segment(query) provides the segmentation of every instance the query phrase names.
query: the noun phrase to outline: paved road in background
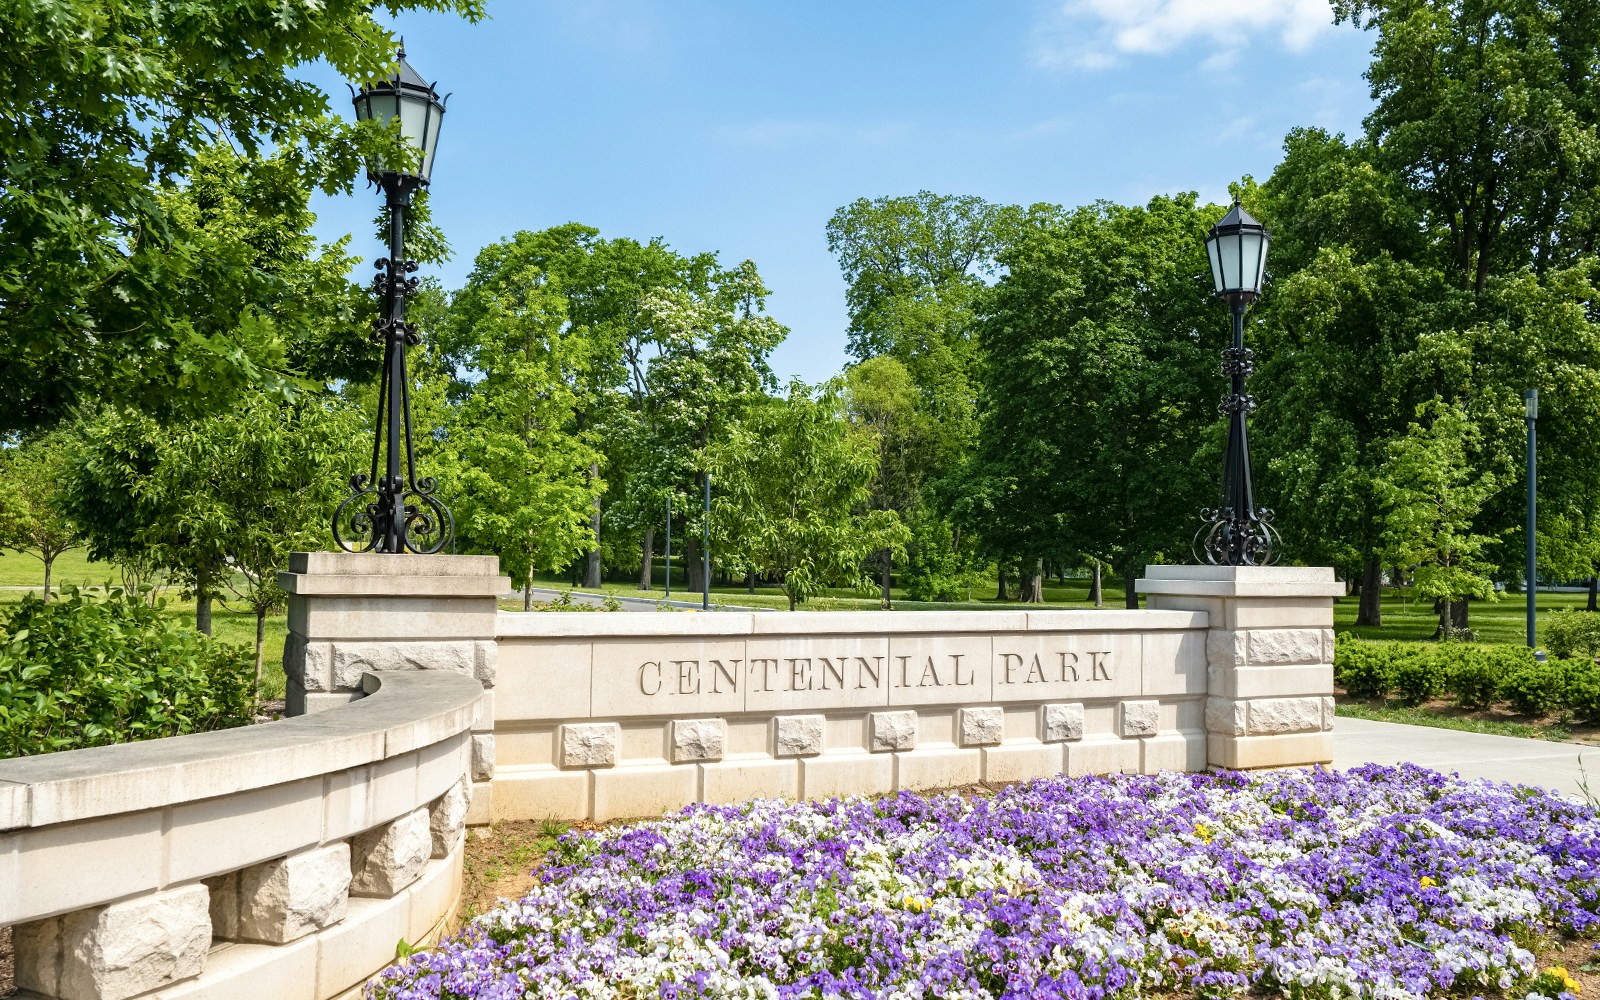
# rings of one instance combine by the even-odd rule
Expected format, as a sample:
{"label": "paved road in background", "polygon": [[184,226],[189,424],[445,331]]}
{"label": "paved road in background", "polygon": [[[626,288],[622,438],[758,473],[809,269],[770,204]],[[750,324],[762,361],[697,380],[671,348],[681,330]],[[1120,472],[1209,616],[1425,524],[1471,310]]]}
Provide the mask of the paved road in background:
{"label": "paved road in background", "polygon": [[1600,747],[1481,734],[1338,717],[1334,729],[1334,767],[1345,768],[1369,762],[1392,766],[1405,761],[1470,778],[1478,777],[1541,786],[1562,795],[1582,797],[1585,772],[1591,790],[1600,797]]}

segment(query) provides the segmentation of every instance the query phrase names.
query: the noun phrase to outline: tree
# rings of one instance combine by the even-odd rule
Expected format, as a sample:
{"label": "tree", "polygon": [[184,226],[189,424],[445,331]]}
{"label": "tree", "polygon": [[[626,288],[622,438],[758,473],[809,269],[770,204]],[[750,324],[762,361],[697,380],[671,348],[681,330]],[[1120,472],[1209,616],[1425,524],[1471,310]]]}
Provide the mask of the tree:
{"label": "tree", "polygon": [[[300,189],[347,190],[368,156],[400,155],[399,138],[376,122],[354,124],[332,110],[327,95],[300,77],[303,68],[322,59],[351,80],[371,79],[394,69],[395,40],[365,4],[148,3],[140,0],[67,0],[13,7],[0,49],[0,239],[0,364],[10,388],[0,399],[0,429],[48,426],[81,405],[97,402],[128,403],[176,413],[225,407],[245,386],[262,383],[291,388],[288,334],[233,325],[208,329],[189,323],[198,274],[210,264],[171,210],[171,195],[183,189],[202,156],[220,144],[236,149],[243,172],[287,170]],[[480,0],[392,0],[389,12],[420,9],[456,13],[475,21],[484,14]],[[208,287],[226,291],[232,280]]]}
{"label": "tree", "polygon": [[504,568],[524,593],[524,610],[531,609],[534,572],[559,568],[594,544],[588,513],[604,484],[589,472],[599,458],[587,435],[570,430],[576,393],[570,372],[584,370],[592,344],[567,322],[567,300],[531,265],[497,269],[493,295],[482,284],[474,289],[473,311],[454,317],[453,337],[461,362],[477,374],[449,432],[448,476],[460,490],[456,513],[461,533],[474,545],[486,547],[500,556]]}
{"label": "tree", "polygon": [[902,552],[908,534],[895,512],[870,509],[871,483],[877,468],[877,442],[870,433],[846,420],[838,382],[829,383],[815,393],[803,383],[791,382],[787,398],[752,407],[731,436],[710,448],[707,461],[716,483],[712,507],[712,536],[719,561],[738,572],[752,571],[779,576],[791,611],[827,586],[845,581],[861,584],[861,563],[882,548]]}
{"label": "tree", "polygon": [[1195,276],[1205,271],[1203,237],[1218,209],[1196,207],[1193,195],[1155,198],[1144,208],[1101,203],[1076,210],[1059,222],[1030,227],[1000,259],[1009,271],[985,299],[981,322],[983,401],[979,445],[965,475],[962,504],[993,548],[1023,561],[1037,588],[1043,559],[1099,558],[1113,564],[1126,578],[1129,606],[1137,606],[1133,582],[1145,563],[1189,549],[1198,510],[1219,494],[1220,447],[1196,445],[1216,435],[1218,420],[1213,399],[1224,389],[1211,360],[1226,338],[1226,316]]}
{"label": "tree", "polygon": [[284,602],[275,577],[291,551],[321,548],[331,544],[329,517],[341,498],[352,452],[363,446],[357,415],[335,398],[306,395],[291,405],[261,391],[238,401],[232,410],[181,424],[162,425],[140,411],[108,409],[80,426],[81,441],[62,477],[66,507],[80,527],[93,559],[136,560],[173,575],[196,600],[196,628],[210,635],[213,601],[230,590],[243,600],[256,617],[256,660],[259,679],[265,617]]}
{"label": "tree", "polygon": [[71,434],[63,429],[26,437],[16,446],[0,451],[0,545],[39,559],[44,566],[43,598],[50,601],[53,562],[63,553],[82,544],[78,531],[63,504],[58,490],[63,469],[69,460]]}
{"label": "tree", "polygon": [[1377,489],[1387,509],[1384,539],[1391,564],[1413,567],[1415,596],[1434,600],[1439,616],[1438,637],[1448,637],[1466,628],[1465,600],[1470,597],[1493,600],[1497,597],[1489,574],[1494,564],[1484,556],[1494,538],[1475,530],[1475,521],[1485,502],[1504,487],[1509,475],[1484,468],[1477,450],[1482,443],[1477,428],[1462,407],[1434,399],[1417,408],[1418,421],[1405,436],[1390,443],[1389,459]]}

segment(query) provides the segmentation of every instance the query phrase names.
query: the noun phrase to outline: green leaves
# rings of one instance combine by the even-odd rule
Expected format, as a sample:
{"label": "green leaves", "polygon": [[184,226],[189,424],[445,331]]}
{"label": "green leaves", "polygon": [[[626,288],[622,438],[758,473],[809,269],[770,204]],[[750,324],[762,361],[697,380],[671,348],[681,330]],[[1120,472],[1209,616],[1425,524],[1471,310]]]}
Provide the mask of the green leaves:
{"label": "green leaves", "polygon": [[218,643],[168,620],[161,606],[151,606],[138,595],[114,589],[99,599],[71,587],[50,604],[29,595],[0,622],[0,757],[10,757],[187,733],[247,724],[254,711],[255,693],[248,650]]}

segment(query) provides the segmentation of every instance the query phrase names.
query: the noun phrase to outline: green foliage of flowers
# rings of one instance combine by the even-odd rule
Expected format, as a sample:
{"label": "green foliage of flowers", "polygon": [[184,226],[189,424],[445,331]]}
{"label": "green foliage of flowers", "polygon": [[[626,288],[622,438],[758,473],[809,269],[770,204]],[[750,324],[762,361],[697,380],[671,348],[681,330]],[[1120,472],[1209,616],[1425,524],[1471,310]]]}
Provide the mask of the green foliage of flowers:
{"label": "green foliage of flowers", "polygon": [[219,643],[196,631],[166,619],[161,604],[150,606],[136,594],[114,589],[101,598],[70,587],[50,603],[29,594],[0,621],[0,758],[45,753],[245,725],[251,719],[255,698],[252,657],[247,648]]}

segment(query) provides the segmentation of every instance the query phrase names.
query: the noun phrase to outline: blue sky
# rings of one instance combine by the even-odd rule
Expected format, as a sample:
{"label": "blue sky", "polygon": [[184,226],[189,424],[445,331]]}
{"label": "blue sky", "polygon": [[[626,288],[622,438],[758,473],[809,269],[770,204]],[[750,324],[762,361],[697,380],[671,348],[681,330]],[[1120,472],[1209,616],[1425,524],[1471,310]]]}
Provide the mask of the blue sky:
{"label": "blue sky", "polygon": [[[434,15],[407,15],[394,22],[418,71],[451,95],[433,177],[433,214],[453,245],[455,258],[435,272],[452,289],[463,282],[479,249],[516,231],[579,220],[609,236],[660,237],[681,252],[717,251],[727,267],[753,258],[773,292],[768,308],[792,333],[772,358],[778,375],[822,381],[846,363],[844,285],[823,230],[834,209],[856,199],[929,190],[1011,203],[1142,202],[1156,194],[1190,190],[1221,202],[1229,182],[1248,172],[1264,180],[1281,157],[1282,136],[1298,124],[1355,133],[1371,104],[1363,78],[1372,37],[1346,25],[1334,27],[1326,0],[1074,0],[1070,2],[758,2],[754,0],[490,0],[490,20],[476,25]],[[370,258],[382,253],[369,234],[379,195],[360,191],[354,197],[316,198],[320,236],[356,233],[353,249]],[[343,86],[330,77],[318,81],[336,90],[336,106],[348,106]]]}

